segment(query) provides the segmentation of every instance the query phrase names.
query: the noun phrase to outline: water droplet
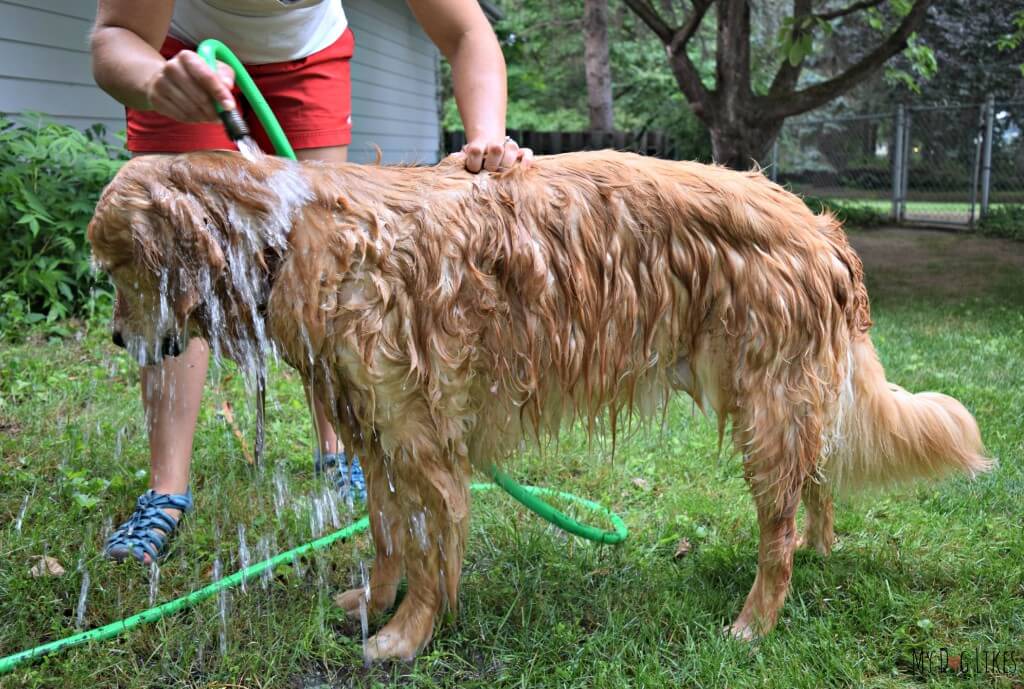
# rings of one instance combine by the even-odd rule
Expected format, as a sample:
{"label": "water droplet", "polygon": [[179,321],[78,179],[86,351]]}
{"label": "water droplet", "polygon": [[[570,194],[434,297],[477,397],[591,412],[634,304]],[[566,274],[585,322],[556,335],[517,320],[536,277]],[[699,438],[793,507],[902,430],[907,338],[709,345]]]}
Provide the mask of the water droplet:
{"label": "water droplet", "polygon": [[[363,654],[364,658],[366,658],[366,654],[368,637],[368,622],[367,601],[363,596],[359,596],[359,611],[362,640]],[[368,668],[369,665],[368,661],[364,661]]]}
{"label": "water droplet", "polygon": [[[246,540],[246,532],[245,525],[240,523],[238,525],[239,555],[240,567],[243,571],[248,568],[250,564],[251,556]],[[243,578],[240,584],[240,588],[243,593],[246,591],[246,580]]]}
{"label": "water droplet", "polygon": [[[228,650],[227,633],[227,599],[228,593],[226,588],[222,588],[218,593],[218,602],[219,634],[219,648],[222,657],[226,656]],[[222,566],[219,556],[214,559],[212,576],[215,582],[220,581],[222,574]]]}
{"label": "water droplet", "polygon": [[150,563],[149,574],[149,603],[150,607],[154,606],[157,599],[159,586],[160,572],[159,564],[155,560]]}
{"label": "water droplet", "polygon": [[[271,556],[270,546],[267,537],[262,537],[258,543],[257,547],[258,557],[263,561],[269,560]],[[267,590],[271,582],[273,574],[272,568],[268,567],[262,571],[260,576],[261,580],[261,585],[264,590]]]}
{"label": "water droplet", "polygon": [[90,583],[89,572],[85,569],[80,567],[82,573],[82,577],[78,602],[76,610],[76,629],[84,629],[86,607]]}
{"label": "water droplet", "polygon": [[15,532],[20,533],[22,528],[23,520],[29,503],[30,495],[26,495],[24,498],[15,521]]}

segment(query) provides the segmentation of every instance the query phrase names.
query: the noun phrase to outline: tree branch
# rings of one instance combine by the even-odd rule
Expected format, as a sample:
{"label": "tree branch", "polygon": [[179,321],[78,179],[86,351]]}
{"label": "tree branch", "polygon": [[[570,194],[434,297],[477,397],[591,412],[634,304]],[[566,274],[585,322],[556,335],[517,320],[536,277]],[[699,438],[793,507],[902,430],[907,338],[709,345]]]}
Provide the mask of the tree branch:
{"label": "tree branch", "polygon": [[839,75],[797,92],[771,94],[758,100],[763,112],[768,116],[782,118],[796,115],[821,106],[849,90],[861,82],[878,69],[890,58],[904,49],[908,39],[922,24],[932,0],[915,0],[911,10],[893,33],[874,50]]}
{"label": "tree branch", "polygon": [[647,0],[624,0],[626,5],[648,25],[662,41],[666,45],[671,42],[674,32],[651,5]]}
{"label": "tree branch", "polygon": [[713,4],[714,0],[693,0],[694,10],[689,16],[683,26],[675,32],[671,40],[667,45],[670,55],[685,49],[687,44],[699,28],[706,13],[709,8]]}
{"label": "tree branch", "polygon": [[[787,56],[783,56],[782,62],[769,88],[769,95],[774,96],[779,94],[792,92],[796,85],[803,67],[803,59],[796,65],[792,65]],[[812,0],[793,0],[793,16],[794,20],[791,38],[795,40],[798,36],[798,20],[802,17],[807,16],[811,11]]]}
{"label": "tree branch", "polygon": [[827,12],[817,13],[811,15],[817,19],[829,21],[866,9],[882,4],[886,0],[862,0],[856,2],[844,9]]}
{"label": "tree branch", "polygon": [[687,54],[686,45],[696,32],[707,10],[716,0],[693,0],[694,10],[680,29],[672,29],[647,0],[624,0],[625,4],[658,36],[666,47],[671,68],[677,83],[691,105],[695,114],[702,119],[712,116],[714,111],[711,105],[711,95],[705,87],[695,66]]}

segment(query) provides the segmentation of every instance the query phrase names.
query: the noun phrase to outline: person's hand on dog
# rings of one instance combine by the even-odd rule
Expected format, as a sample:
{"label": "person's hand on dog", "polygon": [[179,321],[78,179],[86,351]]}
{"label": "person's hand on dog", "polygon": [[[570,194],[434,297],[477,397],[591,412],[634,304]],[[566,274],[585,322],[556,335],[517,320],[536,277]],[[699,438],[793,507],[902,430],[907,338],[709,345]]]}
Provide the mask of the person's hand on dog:
{"label": "person's hand on dog", "polygon": [[146,96],[152,109],[181,122],[218,122],[218,115],[214,105],[214,100],[226,110],[235,110],[236,103],[231,91],[234,81],[234,73],[228,65],[218,62],[216,73],[195,51],[183,50],[166,62],[163,68],[156,72],[145,85]]}
{"label": "person's hand on dog", "polygon": [[468,142],[461,151],[453,154],[457,158],[462,160],[467,170],[474,173],[484,170],[492,172],[498,172],[509,168],[518,163],[525,167],[530,165],[534,155],[532,150],[528,148],[520,148],[516,141],[506,136],[502,139],[494,138],[481,138]]}

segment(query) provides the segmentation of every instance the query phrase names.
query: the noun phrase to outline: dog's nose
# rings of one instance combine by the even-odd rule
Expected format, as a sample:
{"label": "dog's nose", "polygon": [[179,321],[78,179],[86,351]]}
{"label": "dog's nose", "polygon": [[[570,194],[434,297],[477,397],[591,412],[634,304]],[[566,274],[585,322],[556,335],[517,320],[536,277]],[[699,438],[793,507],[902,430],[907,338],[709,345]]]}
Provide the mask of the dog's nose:
{"label": "dog's nose", "polygon": [[120,331],[113,331],[111,337],[112,343],[117,347],[122,348],[126,348],[125,342],[122,335]]}
{"label": "dog's nose", "polygon": [[163,338],[162,343],[161,350],[164,357],[178,357],[181,353],[181,347],[178,337],[168,337]]}

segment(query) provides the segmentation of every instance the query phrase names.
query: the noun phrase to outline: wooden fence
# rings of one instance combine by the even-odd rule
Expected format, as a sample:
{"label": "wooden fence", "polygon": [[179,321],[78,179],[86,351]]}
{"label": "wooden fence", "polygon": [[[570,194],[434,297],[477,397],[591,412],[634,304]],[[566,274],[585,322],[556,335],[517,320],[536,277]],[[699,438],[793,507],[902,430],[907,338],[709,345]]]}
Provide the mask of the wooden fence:
{"label": "wooden fence", "polygon": [[[509,130],[508,135],[515,139],[520,146],[530,148],[537,154],[554,154],[582,150],[596,150],[610,148],[635,152],[656,157],[675,159],[675,148],[668,136],[661,132],[649,131],[640,132],[600,131],[548,132],[527,130]],[[460,130],[444,131],[444,142],[445,152],[459,151],[466,143],[465,132]]]}

